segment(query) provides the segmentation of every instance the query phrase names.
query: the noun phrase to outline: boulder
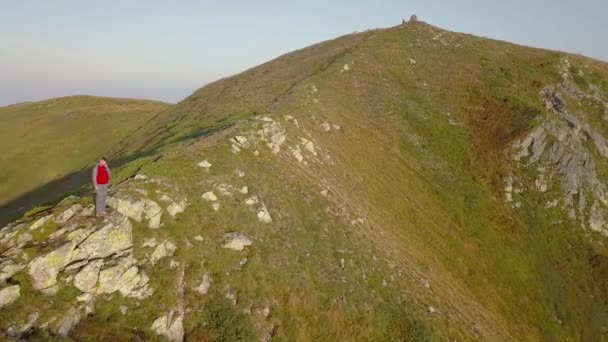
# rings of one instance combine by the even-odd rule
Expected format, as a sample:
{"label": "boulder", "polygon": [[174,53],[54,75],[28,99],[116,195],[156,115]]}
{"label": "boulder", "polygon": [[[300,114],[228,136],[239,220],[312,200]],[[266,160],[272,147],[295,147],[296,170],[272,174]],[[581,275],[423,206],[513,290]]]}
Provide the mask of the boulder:
{"label": "boulder", "polygon": [[4,288],[0,290],[0,308],[1,308],[12,303],[19,298],[20,294],[20,286],[18,285],[13,285]]}
{"label": "boulder", "polygon": [[14,261],[9,259],[1,264],[0,265],[0,283],[2,283],[15,274],[25,268],[24,264],[15,263]]}
{"label": "boulder", "polygon": [[69,262],[76,244],[72,241],[63,245],[59,248],[35,259],[30,262],[28,272],[31,277],[33,289],[41,290],[53,287],[57,284],[57,275]]}
{"label": "boulder", "polygon": [[331,129],[331,124],[327,122],[323,122],[321,125],[324,131],[329,132]]}
{"label": "boulder", "polygon": [[271,223],[272,221],[272,219],[265,205],[262,205],[262,208],[258,210],[257,214],[258,220],[264,223]]}
{"label": "boulder", "polygon": [[209,201],[213,202],[218,200],[217,196],[211,191],[207,192],[206,192],[200,197],[203,199],[207,201]]}
{"label": "boulder", "polygon": [[57,333],[60,336],[64,338],[68,338],[70,332],[79,322],[81,318],[81,312],[80,308],[72,307],[66,314],[63,318],[59,325]]}
{"label": "boulder", "polygon": [[128,297],[143,299],[151,295],[153,291],[148,287],[149,278],[145,273],[140,271],[138,267],[134,263],[135,260],[131,257],[126,257],[121,259],[117,265],[101,270],[99,276],[99,285],[96,292],[97,294],[101,294],[105,293],[110,294],[119,291],[123,296]]}
{"label": "boulder", "polygon": [[197,287],[195,289],[196,292],[203,295],[207,294],[210,288],[211,284],[211,279],[208,274],[204,274],[203,277],[201,284]]}
{"label": "boulder", "polygon": [[55,222],[58,224],[64,224],[82,210],[82,205],[78,204],[74,204],[67,209],[65,210],[59,215],[55,218]]}
{"label": "boulder", "polygon": [[208,170],[212,165],[211,163],[206,160],[202,160],[204,161],[198,163],[197,166],[200,167],[204,168]]}
{"label": "boulder", "polygon": [[175,315],[177,313],[172,311],[156,319],[153,323],[151,328],[156,334],[160,336],[164,336],[168,339],[173,342],[179,342],[183,341],[184,336],[183,323],[183,319],[181,315],[177,314],[177,317],[173,318]]}
{"label": "boulder", "polygon": [[167,212],[173,217],[174,217],[178,214],[182,213],[185,209],[187,205],[187,201],[185,199],[179,202],[180,203],[172,202],[167,208]]}
{"label": "boulder", "polygon": [[110,197],[107,201],[108,205],[120,213],[128,217],[133,219],[138,222],[141,222],[143,216],[145,203],[142,201],[134,199],[130,197],[118,198],[120,197]]}
{"label": "boulder", "polygon": [[39,228],[48,222],[53,216],[50,214],[40,218],[33,223],[29,228],[30,232],[32,230],[35,230]]}
{"label": "boulder", "polygon": [[99,259],[94,261],[90,262],[75,276],[74,280],[74,284],[77,288],[83,292],[92,292],[97,284],[99,277],[100,270],[103,264],[103,259]]}
{"label": "boulder", "polygon": [[77,249],[73,251],[70,258],[70,262],[87,259],[93,259],[104,258],[132,247],[132,226],[129,220],[124,215],[115,215],[110,217],[102,222],[102,228],[94,232],[78,245]]}
{"label": "boulder", "polygon": [[177,248],[174,244],[167,240],[165,240],[165,241],[157,246],[151,257],[150,261],[152,265],[154,265],[161,259],[165,257],[168,257],[173,255]]}
{"label": "boulder", "polygon": [[232,249],[232,250],[241,251],[246,247],[251,245],[252,241],[247,237],[238,232],[231,232],[224,234],[224,241],[223,248]]}
{"label": "boulder", "polygon": [[144,240],[142,244],[142,248],[143,248],[147,247],[152,248],[156,247],[158,243],[154,237],[150,237],[150,238]]}

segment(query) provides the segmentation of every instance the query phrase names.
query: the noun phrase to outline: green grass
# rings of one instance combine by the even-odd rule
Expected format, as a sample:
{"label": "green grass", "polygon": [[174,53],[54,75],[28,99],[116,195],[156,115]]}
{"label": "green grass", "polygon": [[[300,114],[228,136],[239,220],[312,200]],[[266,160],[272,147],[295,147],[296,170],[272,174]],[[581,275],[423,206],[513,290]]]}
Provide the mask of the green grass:
{"label": "green grass", "polygon": [[126,138],[136,129],[158,112],[168,107],[165,103],[143,100],[120,99],[86,96],[72,96],[36,102],[23,103],[0,108],[0,143],[4,150],[0,159],[3,166],[0,170],[0,206],[51,181],[86,167],[92,167],[97,159],[109,153],[114,145]]}

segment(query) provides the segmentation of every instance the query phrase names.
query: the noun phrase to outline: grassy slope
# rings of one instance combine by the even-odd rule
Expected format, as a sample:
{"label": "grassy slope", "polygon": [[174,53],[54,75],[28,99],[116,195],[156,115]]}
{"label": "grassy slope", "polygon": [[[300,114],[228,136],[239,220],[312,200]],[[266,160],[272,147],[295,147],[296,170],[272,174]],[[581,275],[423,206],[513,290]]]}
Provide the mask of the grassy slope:
{"label": "grassy slope", "polygon": [[[548,115],[538,97],[539,88],[557,82],[560,54],[449,32],[437,37],[440,30],[422,23],[346,36],[293,53],[241,74],[203,88],[181,103],[156,116],[122,150],[143,150],[160,145],[161,160],[135,160],[117,172],[120,180],[141,167],[138,172],[167,179],[177,185],[171,189],[190,198],[192,205],[175,220],[168,220],[164,229],[152,232],[137,224],[134,234],[137,244],[150,235],[177,241],[180,248],[174,259],[186,264],[186,305],[191,310],[184,325],[190,338],[250,336],[249,329],[264,320],[255,315],[240,315],[241,310],[270,305],[276,340],[515,340],[595,340],[604,332],[608,294],[588,262],[592,255],[606,253],[604,238],[589,239],[577,225],[551,225],[565,213],[537,211],[534,197],[517,212],[503,203],[501,178],[509,164],[504,151],[510,142]],[[175,270],[169,270],[168,259],[155,268],[145,266],[157,295],[138,306],[115,295],[97,303],[97,314],[85,321],[74,335],[82,339],[96,335],[116,336],[145,335],[160,311],[174,308]],[[288,139],[282,155],[274,157],[264,145],[258,158],[248,149],[235,156],[229,152],[228,137],[255,131],[249,119],[256,114],[270,115],[284,125]],[[273,217],[272,225],[261,224],[243,203],[244,195],[220,199],[222,207],[217,214],[199,196],[220,180],[239,187],[245,184],[263,199]],[[289,156],[288,148],[308,134],[334,162],[301,164]],[[221,234],[235,229],[255,238],[253,246],[239,254],[220,249]],[[214,278],[211,296],[199,297],[188,287],[197,285],[206,271]],[[607,84],[607,65],[578,57],[570,57],[589,66],[600,84]],[[221,306],[223,287],[237,288],[239,301],[236,308]],[[199,234],[205,237],[201,247],[187,248],[185,240]],[[341,125],[341,131],[324,132],[319,123],[326,121]],[[209,174],[193,165],[204,158],[214,163]],[[122,317],[117,308],[124,301],[132,307],[132,314]],[[282,120],[285,114],[298,119],[299,128]],[[237,271],[239,261],[246,256],[250,259],[242,270]],[[245,170],[245,178],[235,177],[235,169]],[[320,196],[322,188],[329,188],[329,197]],[[421,278],[429,280],[430,288],[421,286]],[[136,248],[136,257],[146,253]]]}
{"label": "grassy slope", "polygon": [[[421,24],[347,36],[306,49],[322,60],[311,62],[296,54],[298,68],[314,69],[275,97],[263,97],[253,81],[275,85],[286,80],[281,73],[269,75],[267,69],[281,68],[290,56],[281,58],[246,73],[204,88],[178,105],[179,114],[174,116],[175,127],[195,129],[194,121],[206,125],[223,120],[230,114],[246,117],[258,113],[290,114],[301,120],[312,117],[334,119],[346,126],[342,140],[325,140],[324,145],[340,157],[342,171],[334,174],[317,169],[315,178],[332,179],[331,184],[344,195],[343,201],[351,203],[373,220],[375,227],[391,234],[386,247],[407,263],[412,263],[442,286],[442,300],[465,306],[474,301],[500,318],[487,318],[490,327],[496,324],[515,336],[530,338],[590,337],[599,331],[605,322],[605,300],[592,299],[594,295],[605,296],[599,291],[593,292],[594,282],[588,260],[601,247],[584,239],[578,227],[566,227],[556,232],[550,223],[553,218],[537,218],[533,203],[528,210],[517,214],[499,202],[500,180],[507,164],[503,151],[511,140],[533,126],[546,113],[538,97],[539,89],[558,80],[560,53],[518,46],[467,35],[450,33],[435,39],[441,30]],[[573,57],[593,67],[595,77],[606,81],[606,64]],[[467,311],[471,320],[479,319],[480,309],[471,304]],[[350,72],[340,74],[340,68],[348,62]],[[319,89],[319,95],[309,95],[312,84]],[[408,58],[416,59],[416,65],[410,64]],[[311,102],[313,96],[320,100],[317,104]],[[443,46],[442,39],[447,39],[449,46]],[[320,51],[337,51],[323,55]]]}
{"label": "grassy slope", "polygon": [[4,146],[0,160],[0,200],[0,205],[13,199],[48,182],[92,164],[95,159],[108,153],[113,145],[125,138],[135,129],[144,123],[154,114],[166,108],[167,104],[155,101],[107,98],[87,96],[71,96],[30,103],[24,103],[0,108],[0,145]]}

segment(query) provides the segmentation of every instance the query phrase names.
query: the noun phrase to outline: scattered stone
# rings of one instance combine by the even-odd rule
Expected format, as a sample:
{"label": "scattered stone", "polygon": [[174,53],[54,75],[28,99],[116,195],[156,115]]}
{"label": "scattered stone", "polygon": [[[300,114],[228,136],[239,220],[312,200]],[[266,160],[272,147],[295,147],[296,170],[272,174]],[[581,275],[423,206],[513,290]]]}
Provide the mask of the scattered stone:
{"label": "scattered stone", "polygon": [[35,230],[39,228],[48,222],[53,216],[50,213],[49,215],[42,217],[34,222],[29,228],[30,231]]}
{"label": "scattered stone", "polygon": [[217,196],[211,191],[207,192],[206,192],[201,196],[203,200],[210,201],[214,202],[218,200]]}
{"label": "scattered stone", "polygon": [[421,285],[426,288],[430,288],[430,282],[429,284],[428,280],[421,278],[420,281]]}
{"label": "scattered stone", "polygon": [[30,233],[26,232],[22,234],[21,234],[17,240],[17,245],[20,249],[21,248],[27,244],[29,242],[33,240],[33,236]]}
{"label": "scattered stone", "polygon": [[90,301],[93,297],[93,293],[89,292],[87,292],[77,297],[77,301],[82,302],[86,302]]}
{"label": "scattered stone", "polygon": [[234,188],[233,186],[225,183],[221,183],[215,187],[219,191],[221,195],[225,196],[230,197],[233,195],[232,192],[229,191]]}
{"label": "scattered stone", "polygon": [[92,292],[97,284],[100,270],[103,264],[103,259],[98,259],[88,263],[74,278],[74,284],[77,288],[83,292]]}
{"label": "scattered stone", "polygon": [[341,269],[345,269],[345,260],[346,259],[342,258],[340,260],[340,267]]}
{"label": "scattered stone", "polygon": [[254,156],[259,156],[259,152],[260,151],[256,150],[253,152]]}
{"label": "scattered stone", "polygon": [[79,204],[74,204],[64,211],[57,217],[55,218],[55,222],[58,224],[63,224],[65,223],[74,216],[81,210],[82,210],[82,206]]}
{"label": "scattered stone", "polygon": [[167,194],[163,193],[162,194],[159,198],[160,201],[167,203],[172,203],[174,202]]}
{"label": "scattered stone", "polygon": [[244,195],[248,194],[248,186],[243,186],[239,191],[240,193]]}
{"label": "scattered stone", "polygon": [[19,272],[26,267],[25,266],[24,264],[19,264],[9,259],[1,264],[0,265],[0,284],[2,283],[15,274]]}
{"label": "scattered stone", "polygon": [[259,203],[257,196],[253,196],[248,198],[247,198],[245,202],[246,205],[251,206]]}
{"label": "scattered stone", "polygon": [[38,312],[32,312],[28,317],[28,321],[19,328],[19,334],[21,335],[28,334],[31,330],[35,323],[38,319],[40,315],[39,314]]}
{"label": "scattered stone", "polygon": [[212,208],[214,211],[218,211],[220,208],[220,204],[216,202],[212,203]]}
{"label": "scattered stone", "polygon": [[342,127],[334,123],[332,123],[332,125],[333,129],[338,130],[342,129],[340,128]]}
{"label": "scattered stone", "polygon": [[327,122],[323,122],[321,125],[324,131],[329,132],[331,129],[331,124]]}
{"label": "scattered stone", "polygon": [[171,260],[169,265],[170,269],[175,269],[180,266],[180,262],[173,260]]}
{"label": "scattered stone", "polygon": [[156,319],[150,329],[160,336],[164,336],[168,339],[173,342],[182,342],[184,337],[183,328],[183,318],[177,312],[177,317],[173,318],[173,317],[176,312],[172,311]]}
{"label": "scattered stone", "polygon": [[264,307],[262,310],[262,315],[264,318],[268,318],[270,314],[270,308],[268,307]]}
{"label": "scattered stone", "polygon": [[4,288],[0,290],[0,308],[1,308],[12,303],[18,299],[20,295],[20,286],[18,285],[13,285]]}
{"label": "scattered stone", "polygon": [[120,305],[119,310],[120,311],[122,315],[126,315],[127,311],[128,311],[128,307],[124,305]]}
{"label": "scattered stone", "polygon": [[198,163],[197,166],[206,169],[208,171],[212,165],[211,163],[206,160],[202,160],[204,161]]}
{"label": "scattered stone", "polygon": [[416,60],[412,58],[408,58],[408,60],[411,65],[415,65],[417,64]]}
{"label": "scattered stone", "polygon": [[223,248],[226,248],[238,251],[242,251],[246,247],[251,245],[252,241],[247,237],[238,232],[231,232],[224,234],[224,241]]}
{"label": "scattered stone", "polygon": [[436,309],[432,306],[428,306],[427,310],[428,312],[428,313],[432,314],[436,312]]}
{"label": "scattered stone", "polygon": [[301,153],[299,146],[294,146],[296,147],[291,148],[291,152],[293,156],[298,162],[302,162],[304,159]]}
{"label": "scattered stone", "polygon": [[317,155],[314,143],[306,138],[300,137],[301,144],[303,145],[306,150],[316,156]]}
{"label": "scattered stone", "polygon": [[57,332],[58,335],[64,338],[68,338],[69,334],[73,327],[75,327],[79,322],[81,318],[80,308],[72,307],[66,314],[60,323],[59,328]]}
{"label": "scattered stone", "polygon": [[92,316],[95,312],[95,297],[93,297],[93,298],[85,303],[84,311],[86,316]]}
{"label": "scattered stone", "polygon": [[59,290],[59,286],[56,284],[52,286],[47,288],[45,288],[40,290],[42,294],[46,295],[47,296],[53,296],[57,294]]}
{"label": "scattered stone", "polygon": [[248,262],[248,258],[246,257],[242,259],[239,263],[239,268],[241,268]]}
{"label": "scattered stone", "polygon": [[279,123],[275,122],[265,124],[262,130],[258,131],[258,135],[260,135],[264,141],[266,141],[268,146],[271,150],[273,154],[279,154],[281,146],[286,140],[285,132],[282,128]]}
{"label": "scattered stone", "polygon": [[134,265],[134,259],[129,257],[121,259],[116,266],[101,270],[99,277],[99,285],[96,292],[97,294],[101,294],[105,293],[110,294],[119,291],[123,296],[141,299],[149,297],[154,291],[148,287],[149,278],[144,272],[140,272],[138,267]]}
{"label": "scattered stone", "polygon": [[157,246],[157,242],[155,238],[154,237],[150,237],[150,238],[144,240],[143,245],[142,243],[142,248],[149,247],[149,248],[153,248]]}
{"label": "scattered stone", "polygon": [[250,146],[248,140],[245,136],[235,136],[234,139],[240,146],[244,148],[248,148]]}
{"label": "scattered stone", "polygon": [[344,64],[343,68],[342,68],[341,72],[345,72],[350,70],[350,68],[348,64]]}
{"label": "scattered stone", "polygon": [[118,212],[139,222],[141,222],[142,218],[148,220],[148,227],[152,229],[157,229],[161,227],[162,208],[155,202],[145,198],[138,200],[133,199],[129,197],[122,198],[114,197],[110,197],[107,202],[107,204]]}
{"label": "scattered stone", "polygon": [[184,199],[178,203],[174,202],[170,204],[167,208],[167,212],[173,217],[174,217],[178,214],[182,213],[185,209],[187,205],[187,201]]}
{"label": "scattered stone", "polygon": [[329,196],[328,195],[328,191],[327,189],[323,189],[321,192],[321,195],[325,197]]}
{"label": "scattered stone", "polygon": [[233,305],[237,305],[237,290],[233,289],[229,289],[226,291],[225,298],[228,299]]}
{"label": "scattered stone", "polygon": [[195,289],[196,292],[203,295],[207,294],[211,286],[211,278],[207,275],[209,274],[204,274],[203,277],[203,279],[200,285],[196,288]]}
{"label": "scattered stone", "polygon": [[199,241],[199,242],[204,240],[204,238],[200,235],[198,235],[194,237],[194,240]]}
{"label": "scattered stone", "polygon": [[257,213],[258,220],[264,223],[271,223],[272,221],[272,219],[265,205],[262,205],[262,207]]}
{"label": "scattered stone", "polygon": [[136,174],[134,178],[136,180],[146,180],[148,177],[146,175],[142,174]]}
{"label": "scattered stone", "polygon": [[165,241],[157,246],[151,257],[150,261],[152,265],[154,265],[161,259],[165,257],[169,257],[173,255],[177,248],[174,244],[167,240],[165,240]]}
{"label": "scattered stone", "polygon": [[236,154],[240,152],[241,150],[237,145],[233,144],[231,144],[231,152],[234,154]]}
{"label": "scattered stone", "polygon": [[52,233],[48,236],[48,240],[53,240],[59,237],[65,233],[67,231],[66,228],[62,228]]}
{"label": "scattered stone", "polygon": [[245,176],[245,172],[239,169],[238,168],[235,172],[235,174],[238,176],[236,177],[243,178]]}
{"label": "scattered stone", "polygon": [[80,216],[85,217],[89,217],[93,215],[95,210],[95,206],[92,204],[86,207],[80,212]]}

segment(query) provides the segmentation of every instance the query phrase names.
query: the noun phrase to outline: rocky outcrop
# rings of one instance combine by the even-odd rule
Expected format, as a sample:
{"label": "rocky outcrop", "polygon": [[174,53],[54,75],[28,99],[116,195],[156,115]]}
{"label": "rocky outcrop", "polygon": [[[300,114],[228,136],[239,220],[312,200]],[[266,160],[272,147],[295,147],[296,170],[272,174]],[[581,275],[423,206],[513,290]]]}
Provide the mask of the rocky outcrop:
{"label": "rocky outcrop", "polygon": [[[605,222],[608,202],[606,181],[598,175],[596,157],[608,159],[608,141],[599,131],[595,129],[584,119],[584,115],[572,112],[568,106],[566,97],[575,101],[594,96],[586,93],[570,80],[569,71],[570,63],[567,59],[563,62],[562,79],[558,85],[545,87],[540,92],[540,97],[548,110],[555,114],[555,117],[547,119],[528,133],[523,139],[514,142],[511,154],[514,161],[523,168],[534,174],[533,184],[537,190],[544,193],[555,187],[562,193],[556,198],[550,198],[544,206],[546,208],[553,208],[557,202],[562,210],[566,211],[571,219],[579,221],[592,230],[608,235],[608,226]],[[518,202],[513,200],[514,193],[523,192],[524,186],[514,186],[518,181],[512,174],[505,177],[505,192],[507,201],[515,201],[514,207],[519,207]],[[589,149],[595,147],[595,152]],[[554,182],[559,182],[558,188]]]}

